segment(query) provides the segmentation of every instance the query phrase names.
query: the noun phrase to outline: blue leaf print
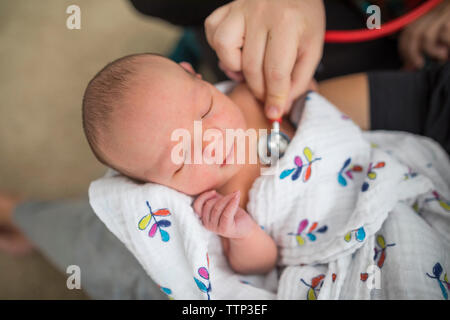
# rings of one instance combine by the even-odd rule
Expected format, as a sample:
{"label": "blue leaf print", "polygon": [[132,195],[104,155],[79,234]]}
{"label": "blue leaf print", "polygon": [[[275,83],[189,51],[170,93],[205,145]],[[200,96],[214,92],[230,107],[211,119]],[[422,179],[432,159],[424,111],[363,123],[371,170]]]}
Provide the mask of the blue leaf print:
{"label": "blue leaf print", "polygon": [[296,168],[292,169],[284,170],[280,175],[280,179],[283,179],[289,176],[295,169]]}
{"label": "blue leaf print", "polygon": [[196,278],[194,276],[194,279],[197,285],[200,290],[206,293],[208,292],[208,289],[205,284]]}
{"label": "blue leaf print", "polygon": [[165,242],[169,241],[170,238],[168,233],[162,229],[160,229],[160,231],[161,237],[163,242]]}
{"label": "blue leaf print", "polygon": [[171,224],[171,222],[167,220],[161,220],[157,222],[158,226],[161,227],[169,227]]}

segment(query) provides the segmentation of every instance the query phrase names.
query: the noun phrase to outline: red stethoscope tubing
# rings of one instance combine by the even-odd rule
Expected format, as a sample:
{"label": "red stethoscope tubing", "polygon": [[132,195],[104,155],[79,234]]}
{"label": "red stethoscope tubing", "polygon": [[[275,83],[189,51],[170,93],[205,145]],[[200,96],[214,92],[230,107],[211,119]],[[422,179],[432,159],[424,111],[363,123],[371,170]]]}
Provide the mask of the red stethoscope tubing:
{"label": "red stethoscope tubing", "polygon": [[325,32],[325,43],[342,43],[361,42],[373,40],[393,34],[414,21],[428,12],[441,3],[444,0],[429,0],[408,13],[382,25],[380,29],[343,30],[330,30]]}

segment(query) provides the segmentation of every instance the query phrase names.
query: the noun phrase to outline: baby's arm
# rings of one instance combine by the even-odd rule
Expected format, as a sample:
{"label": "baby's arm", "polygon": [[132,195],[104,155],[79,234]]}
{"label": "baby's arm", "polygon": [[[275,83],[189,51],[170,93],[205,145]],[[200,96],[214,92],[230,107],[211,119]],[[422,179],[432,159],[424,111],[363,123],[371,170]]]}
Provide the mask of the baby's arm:
{"label": "baby's arm", "polygon": [[370,130],[370,113],[369,90],[367,75],[363,73],[359,73],[335,78],[320,82],[318,86],[318,92],[331,102],[340,110],[347,115],[364,130]]}
{"label": "baby's arm", "polygon": [[273,239],[264,232],[250,216],[246,211],[239,207],[240,193],[236,192],[225,196],[219,194],[213,190],[202,194],[194,201],[194,209],[201,219],[204,226],[209,230],[216,233],[221,236],[225,254],[232,269],[236,272],[243,274],[261,274],[269,272],[276,265],[277,255],[277,248]]}

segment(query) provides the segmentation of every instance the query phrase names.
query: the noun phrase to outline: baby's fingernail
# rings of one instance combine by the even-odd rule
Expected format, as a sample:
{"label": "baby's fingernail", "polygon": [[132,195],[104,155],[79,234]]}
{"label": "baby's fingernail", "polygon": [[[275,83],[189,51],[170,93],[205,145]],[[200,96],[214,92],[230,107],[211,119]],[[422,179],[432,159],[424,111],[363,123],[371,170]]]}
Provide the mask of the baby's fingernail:
{"label": "baby's fingernail", "polygon": [[269,106],[267,109],[267,116],[272,119],[278,118],[279,116],[279,109],[277,107],[273,106]]}

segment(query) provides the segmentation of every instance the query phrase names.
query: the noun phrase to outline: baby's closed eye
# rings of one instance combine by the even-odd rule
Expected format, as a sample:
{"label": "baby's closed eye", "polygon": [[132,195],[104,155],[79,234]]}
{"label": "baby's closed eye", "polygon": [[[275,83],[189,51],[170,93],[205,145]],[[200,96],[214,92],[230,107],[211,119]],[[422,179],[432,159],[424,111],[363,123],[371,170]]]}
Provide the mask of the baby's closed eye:
{"label": "baby's closed eye", "polygon": [[213,95],[211,95],[211,101],[209,107],[206,112],[202,115],[201,119],[204,119],[211,111],[213,107]]}

